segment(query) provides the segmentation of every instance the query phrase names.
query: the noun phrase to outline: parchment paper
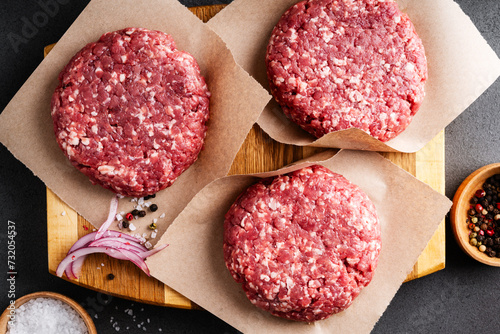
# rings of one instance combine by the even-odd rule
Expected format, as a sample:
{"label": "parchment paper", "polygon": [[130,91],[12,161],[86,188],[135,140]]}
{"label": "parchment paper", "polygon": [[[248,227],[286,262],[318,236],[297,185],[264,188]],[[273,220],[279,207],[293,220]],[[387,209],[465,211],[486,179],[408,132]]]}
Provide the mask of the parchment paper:
{"label": "parchment paper", "polygon": [[[57,75],[74,54],[88,43],[97,40],[103,33],[129,27],[141,27],[163,31],[173,36],[178,48],[192,54],[198,62],[212,94],[210,104],[210,117],[205,145],[197,162],[176,180],[173,186],[160,192],[154,201],[159,207],[158,213],[163,212],[167,216],[157,224],[160,234],[197,191],[214,179],[226,175],[236,154],[247,134],[270,99],[270,95],[236,63],[222,40],[200,20],[176,0],[154,0],[146,1],[124,0],[92,0],[42,63],[38,67],[0,115],[0,141],[21,161],[67,204],[97,227],[105,220],[109,209],[109,200],[114,194],[98,185],[93,186],[87,178],[73,167],[56,144],[50,112],[50,100],[57,83]],[[124,209],[129,199],[121,199],[119,210]],[[142,232],[148,225],[142,224],[137,232]]]}
{"label": "parchment paper", "polygon": [[[167,248],[147,260],[153,276],[236,328],[247,333],[369,333],[388,305],[451,206],[451,201],[390,162],[376,152],[342,150],[332,157],[334,151],[328,150],[294,166],[283,169],[277,172],[243,176],[228,176],[212,182],[197,194],[175,220],[159,242],[170,244]],[[341,174],[364,190],[375,204],[382,228],[382,248],[377,269],[369,286],[363,289],[350,308],[325,320],[309,324],[289,321],[272,316],[252,305],[246,297],[240,285],[234,281],[224,263],[222,247],[224,215],[239,194],[247,187],[262,177],[288,172],[311,164],[317,162],[333,171]]]}
{"label": "parchment paper", "polygon": [[[433,138],[486,90],[500,75],[500,60],[470,20],[453,0],[398,0],[399,8],[408,14],[423,42],[428,62],[429,79],[426,83],[426,96],[420,109],[407,129],[397,137],[384,144],[356,128],[329,134],[317,140],[285,117],[277,103],[273,99],[263,112],[258,121],[259,126],[274,139],[283,143],[305,146],[317,146],[382,151],[416,152]],[[223,38],[233,53],[237,62],[264,86],[268,88],[264,62],[266,48],[272,29],[286,9],[299,1],[297,0],[235,0],[207,23],[211,27]]]}

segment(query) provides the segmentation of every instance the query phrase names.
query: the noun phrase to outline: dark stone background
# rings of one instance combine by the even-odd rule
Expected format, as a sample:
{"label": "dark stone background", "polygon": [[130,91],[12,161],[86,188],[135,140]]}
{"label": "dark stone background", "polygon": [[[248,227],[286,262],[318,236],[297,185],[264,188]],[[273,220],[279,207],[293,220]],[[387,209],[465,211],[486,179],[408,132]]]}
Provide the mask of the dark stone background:
{"label": "dark stone background", "polygon": [[[21,163],[14,158],[4,146],[0,145],[0,273],[5,273],[0,281],[0,310],[5,309],[9,303],[7,275],[7,221],[13,221],[16,225],[16,263],[18,275],[15,282],[16,298],[35,291],[49,290],[65,294],[85,306],[92,315],[99,333],[115,333],[114,326],[131,333],[158,332],[161,327],[163,333],[236,333],[236,330],[206,311],[182,310],[141,304],[97,293],[71,284],[48,273],[46,231],[46,201],[44,184]],[[500,269],[489,267],[473,261],[458,248],[447,221],[447,260],[445,269],[425,277],[403,284],[374,329],[372,333],[500,333],[500,319],[498,311],[498,301],[500,297]],[[0,110],[2,110],[43,58],[42,47],[57,41],[85,7],[88,1],[77,1],[59,0],[59,9],[45,21],[39,12],[43,10],[42,5],[52,0],[25,1],[3,0],[0,5]],[[446,129],[446,195],[451,198],[462,180],[474,170],[484,165],[500,161],[500,116],[499,112],[500,94],[500,80],[497,80],[488,90],[454,121]],[[496,52],[500,56],[500,0],[456,0]],[[35,19],[42,23],[36,32],[25,33],[26,38],[16,44],[11,41],[14,35],[22,37],[25,21]],[[180,0],[184,5],[190,6],[228,3],[232,0]],[[124,312],[132,308],[135,318]]]}

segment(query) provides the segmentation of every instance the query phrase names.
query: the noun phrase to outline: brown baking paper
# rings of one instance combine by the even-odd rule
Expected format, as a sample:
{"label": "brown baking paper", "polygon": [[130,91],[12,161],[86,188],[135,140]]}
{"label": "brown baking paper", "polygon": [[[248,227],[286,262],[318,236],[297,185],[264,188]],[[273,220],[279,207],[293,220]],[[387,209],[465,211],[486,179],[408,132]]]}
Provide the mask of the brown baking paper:
{"label": "brown baking paper", "polygon": [[[237,64],[222,40],[185,7],[175,0],[154,0],[146,1],[124,0],[92,0],[42,63],[38,67],[0,115],[0,141],[67,204],[97,227],[106,219],[112,193],[98,185],[93,186],[88,179],[71,165],[56,143],[50,112],[50,100],[57,83],[57,75],[74,54],[89,42],[96,41],[103,33],[129,27],[140,27],[163,31],[173,36],[178,48],[192,54],[198,62],[212,94],[210,102],[210,117],[205,144],[197,162],[178,178],[171,187],[159,192],[154,202],[160,206],[158,213],[165,213],[165,219],[158,222],[159,232],[165,231],[168,222],[172,220],[201,188],[212,180],[226,175],[237,152],[262,110],[270,98],[269,94]],[[129,199],[121,199],[119,211],[126,210]],[[136,224],[144,227],[135,232],[143,232],[147,224]]]}
{"label": "brown baking paper", "polygon": [[[375,152],[342,150],[332,157],[334,151],[328,150],[305,161],[273,173],[224,177],[211,183],[198,193],[175,220],[159,242],[170,244],[167,248],[146,260],[153,276],[236,328],[247,333],[369,333],[413,267],[418,258],[452,204],[450,200],[429,187]],[[382,226],[382,249],[373,280],[360,294],[350,308],[325,320],[309,324],[290,321],[275,317],[253,306],[246,297],[240,285],[234,281],[224,263],[222,246],[224,215],[240,193],[260,178],[283,173],[309,165],[314,162],[318,163],[333,171],[341,174],[364,190],[375,205]]]}
{"label": "brown baking paper", "polygon": [[[264,110],[258,121],[259,126],[274,139],[283,143],[304,146],[317,146],[382,151],[414,152],[419,150],[462,112],[492,84],[500,74],[500,60],[459,6],[451,0],[398,0],[399,8],[408,14],[424,44],[428,63],[428,80],[426,84],[426,96],[419,111],[408,128],[397,137],[385,143],[380,142],[360,130],[352,129],[331,133],[317,140],[285,117],[278,104],[273,100]],[[284,12],[299,0],[235,0],[207,23],[211,27],[223,38],[230,48],[239,64],[261,83],[264,87],[268,88],[264,61],[266,48],[272,29]]]}

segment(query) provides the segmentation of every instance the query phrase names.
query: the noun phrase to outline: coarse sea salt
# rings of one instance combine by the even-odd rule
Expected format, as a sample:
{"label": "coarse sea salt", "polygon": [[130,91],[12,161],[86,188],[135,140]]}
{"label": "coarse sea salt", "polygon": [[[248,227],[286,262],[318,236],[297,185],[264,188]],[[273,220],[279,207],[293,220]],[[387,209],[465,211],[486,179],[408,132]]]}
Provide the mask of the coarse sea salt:
{"label": "coarse sea salt", "polygon": [[73,308],[61,301],[53,298],[36,298],[26,302],[16,309],[15,320],[8,323],[8,327],[7,334],[16,334],[35,333],[39,334],[68,333],[74,334],[89,333],[83,320],[80,316]]}

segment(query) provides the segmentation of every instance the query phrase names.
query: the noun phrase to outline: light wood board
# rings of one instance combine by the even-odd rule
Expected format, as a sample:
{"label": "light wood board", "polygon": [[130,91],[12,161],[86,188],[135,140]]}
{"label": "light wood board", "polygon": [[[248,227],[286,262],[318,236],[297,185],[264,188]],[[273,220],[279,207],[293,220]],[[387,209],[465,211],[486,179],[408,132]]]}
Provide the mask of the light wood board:
{"label": "light wood board", "polygon": [[[112,295],[145,303],[182,308],[198,308],[195,304],[172,289],[155,279],[146,275],[132,263],[118,260],[99,254],[87,256],[80,278],[71,282],[84,287]],[[274,170],[323,150],[322,149],[305,148],[277,143],[255,125],[249,133],[234,161],[229,174],[238,174],[255,173]],[[47,190],[48,264],[50,273],[55,274],[57,266],[73,243],[84,235],[92,231],[94,227],[59,199],[51,190]],[[419,152],[410,154],[396,153],[382,153],[382,155],[443,194],[445,189],[444,158],[444,130]],[[419,258],[407,280],[419,278],[444,268],[445,264],[445,224],[443,220],[427,247]],[[189,8],[205,22],[223,8],[224,4]],[[111,273],[115,276],[111,281],[107,275]],[[51,46],[45,49],[45,54],[49,53]]]}

